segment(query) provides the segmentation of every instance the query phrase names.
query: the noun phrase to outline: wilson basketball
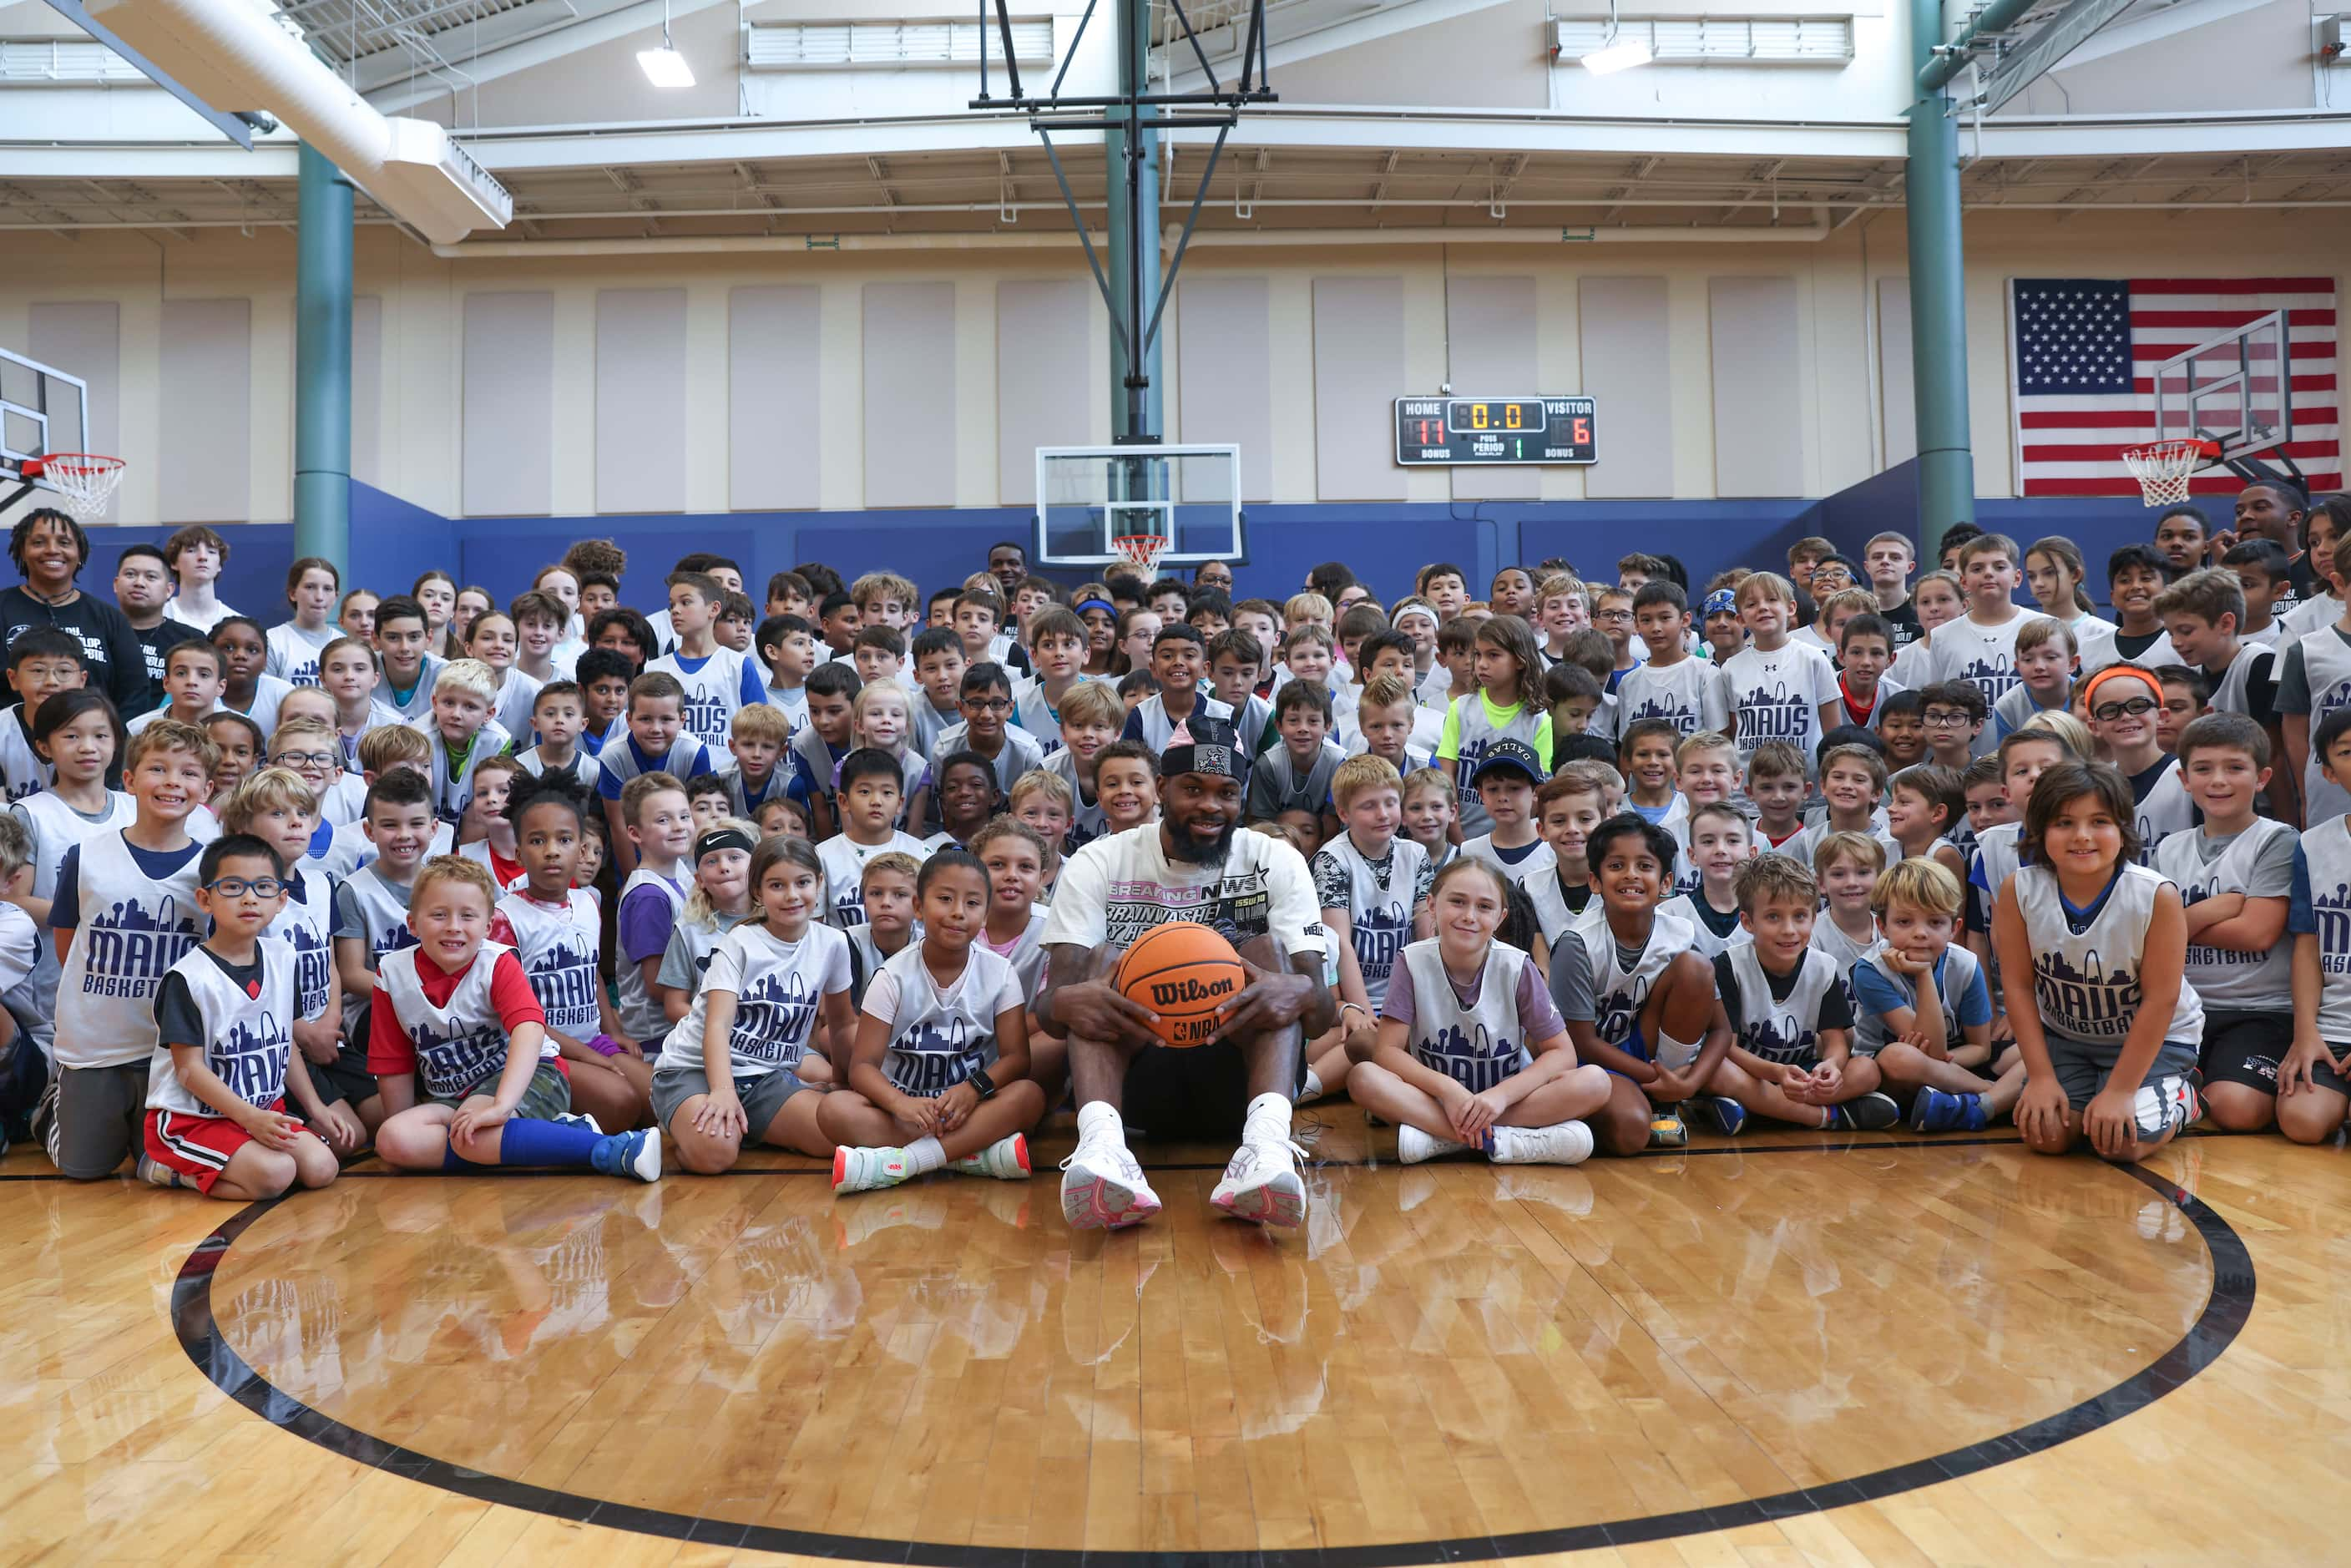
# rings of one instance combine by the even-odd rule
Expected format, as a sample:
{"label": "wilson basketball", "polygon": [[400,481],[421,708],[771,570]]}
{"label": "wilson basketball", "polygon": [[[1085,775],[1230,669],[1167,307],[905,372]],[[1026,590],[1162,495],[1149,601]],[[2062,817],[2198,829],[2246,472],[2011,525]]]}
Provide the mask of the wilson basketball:
{"label": "wilson basketball", "polygon": [[1144,933],[1122,956],[1112,978],[1118,991],[1157,1015],[1156,1034],[1169,1047],[1183,1049],[1203,1045],[1217,1026],[1217,1010],[1240,993],[1249,981],[1234,947],[1219,934],[1197,923],[1179,922],[1159,925]]}

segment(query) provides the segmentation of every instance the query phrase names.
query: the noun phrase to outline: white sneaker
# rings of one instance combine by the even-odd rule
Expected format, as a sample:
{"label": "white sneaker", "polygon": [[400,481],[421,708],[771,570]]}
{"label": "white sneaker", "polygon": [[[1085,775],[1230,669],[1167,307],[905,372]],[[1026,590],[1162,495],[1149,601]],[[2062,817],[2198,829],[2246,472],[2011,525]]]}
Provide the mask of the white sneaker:
{"label": "white sneaker", "polygon": [[1467,1150],[1469,1145],[1458,1142],[1438,1138],[1416,1127],[1398,1124],[1398,1155],[1401,1164],[1411,1165]]}
{"label": "white sneaker", "polygon": [[1304,1223],[1307,1208],[1304,1184],[1296,1161],[1302,1152],[1286,1138],[1246,1141],[1234,1153],[1211,1196],[1211,1203],[1230,1216],[1257,1223],[1295,1228]]}
{"label": "white sneaker", "polygon": [[956,1173],[990,1177],[1008,1181],[1028,1179],[1031,1172],[1024,1135],[1015,1133],[992,1144],[975,1155],[949,1162],[949,1168]]}
{"label": "white sneaker", "polygon": [[1075,1228],[1118,1228],[1139,1223],[1159,1211],[1162,1204],[1144,1180],[1141,1167],[1121,1138],[1107,1134],[1085,1137],[1062,1166],[1061,1201],[1066,1221]]}
{"label": "white sneaker", "polygon": [[1593,1151],[1593,1137],[1588,1126],[1581,1121],[1570,1121],[1550,1126],[1532,1128],[1498,1126],[1492,1129],[1491,1160],[1497,1164],[1541,1164],[1573,1166],[1586,1160]]}

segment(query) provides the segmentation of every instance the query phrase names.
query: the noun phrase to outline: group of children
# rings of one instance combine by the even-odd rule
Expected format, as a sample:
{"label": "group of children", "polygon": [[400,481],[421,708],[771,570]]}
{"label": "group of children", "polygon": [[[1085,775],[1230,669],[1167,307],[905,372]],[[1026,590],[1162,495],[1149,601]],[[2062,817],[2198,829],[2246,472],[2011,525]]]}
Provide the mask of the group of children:
{"label": "group of children", "polygon": [[1,1136],[37,1137],[67,1176],[95,1180],[132,1159],[147,1181],[246,1199],[326,1183],[363,1147],[401,1169],[573,1166],[636,1179],[729,1169],[747,1141],[832,1157],[836,1191],[882,1187],[943,1167],[1012,1180],[1029,1175],[1028,1134],[1067,1099],[1066,1043],[1030,1012],[1046,984],[1045,915],[1063,860],[1102,836],[1156,828],[1160,755],[1195,717],[1229,721],[1249,758],[1245,818],[1311,862],[1340,1021],[1307,1048],[1306,1094],[1345,1094],[1397,1128],[1400,1155],[1563,1163],[1684,1141],[1690,1113],[1733,1135],[1754,1118],[1827,1129],[1973,1130],[2012,1118],[2032,1148],[2140,1159],[2194,1120],[2318,1143],[2343,1125],[2351,1052],[2351,634],[2333,547],[2351,504],[2268,497],[2294,540],[2212,535],[2189,512],[2110,560],[2114,622],[2092,615],[2074,545],[1957,529],[1923,578],[1904,535],[1873,538],[1855,561],[1810,538],[1776,571],[1729,571],[1694,592],[1672,559],[1635,553],[1597,584],[1558,561],[1498,571],[1484,601],[1445,562],[1387,604],[1336,561],[1284,601],[1234,600],[1231,570],[1066,586],[1029,574],[1018,544],[925,601],[896,573],[777,572],[756,612],[733,561],[686,556],[652,616],[622,604],[619,549],[585,541],[507,603],[431,572],[401,595],[347,590],[329,561],[294,563],[284,622],[266,629],[210,595],[226,544],[205,529],[126,552],[117,593],[149,650],[149,706],[128,715],[89,684],[76,637],[35,627],[6,651],[16,705],[0,717]]}

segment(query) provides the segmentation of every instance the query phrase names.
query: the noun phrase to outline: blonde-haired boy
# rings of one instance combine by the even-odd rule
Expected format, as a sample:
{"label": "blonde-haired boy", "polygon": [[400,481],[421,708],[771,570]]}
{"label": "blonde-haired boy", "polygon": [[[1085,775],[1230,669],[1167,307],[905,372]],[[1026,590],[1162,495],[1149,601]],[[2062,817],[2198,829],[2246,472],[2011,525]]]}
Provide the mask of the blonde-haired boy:
{"label": "blonde-haired boy", "polygon": [[430,716],[411,722],[433,742],[428,768],[437,817],[455,827],[471,801],[474,772],[481,761],[505,750],[512,737],[491,716],[500,686],[499,674],[485,663],[469,658],[450,661],[434,676]]}
{"label": "blonde-haired boy", "polygon": [[717,772],[726,784],[733,816],[751,821],[768,799],[783,794],[789,781],[789,769],[779,764],[791,735],[790,721],[782,710],[767,702],[746,704],[731,716],[727,747],[733,761]]}
{"label": "blonde-haired boy", "polygon": [[[331,720],[306,715],[284,717],[269,737],[263,761],[267,767],[292,769],[315,792],[315,816],[330,829],[357,821],[364,807],[365,781],[344,772],[340,733]],[[324,850],[327,839],[322,831],[316,848]]]}
{"label": "blonde-haired boy", "polygon": [[1991,1040],[1992,1006],[1982,966],[1964,946],[1954,942],[1965,898],[1959,879],[1934,861],[1915,858],[1896,862],[1877,879],[1871,900],[1883,939],[1852,971],[1858,1019],[1855,1051],[1875,1056],[1884,1082],[1896,1092],[1915,1092],[1910,1122],[1918,1131],[1978,1130],[2011,1110],[2025,1083],[2022,1055],[2010,1046],[1995,1076]]}
{"label": "blonde-haired boy", "polygon": [[1325,924],[1336,934],[1340,1015],[1336,1052],[1310,1063],[1310,1080],[1318,1092],[1335,1092],[1345,1071],[1347,1040],[1375,1031],[1390,977],[1405,945],[1426,933],[1426,903],[1434,873],[1423,846],[1402,834],[1402,780],[1395,768],[1383,758],[1364,756],[1346,759],[1332,774],[1330,797],[1345,831],[1332,836],[1312,857],[1312,870]]}
{"label": "blonde-haired boy", "polygon": [[1746,647],[1722,663],[1723,683],[1742,767],[1764,740],[1784,740],[1794,746],[1810,778],[1819,737],[1840,722],[1841,703],[1833,665],[1821,649],[1792,638],[1796,593],[1787,580],[1771,572],[1756,572],[1742,580],[1735,591],[1735,602],[1750,636]]}
{"label": "blonde-haired boy", "polygon": [[1087,679],[1077,682],[1063,695],[1058,708],[1062,745],[1041,761],[1041,769],[1061,779],[1071,791],[1071,822],[1064,834],[1063,850],[1071,853],[1107,831],[1107,823],[1094,789],[1096,767],[1103,749],[1121,738],[1127,710],[1114,685],[1105,680]]}

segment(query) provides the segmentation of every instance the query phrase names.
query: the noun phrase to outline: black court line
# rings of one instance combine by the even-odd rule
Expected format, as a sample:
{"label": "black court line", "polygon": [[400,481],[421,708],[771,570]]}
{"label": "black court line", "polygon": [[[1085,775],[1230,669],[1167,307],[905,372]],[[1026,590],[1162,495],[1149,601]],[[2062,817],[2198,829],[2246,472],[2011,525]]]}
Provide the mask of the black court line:
{"label": "black court line", "polygon": [[[221,1391],[264,1420],[354,1462],[476,1500],[563,1520],[674,1540],[825,1558],[946,1568],[1399,1568],[1569,1552],[1731,1530],[1885,1499],[2032,1457],[2106,1427],[2171,1393],[2219,1360],[2241,1332],[2257,1296],[2257,1275],[2246,1247],[2224,1218],[2187,1191],[2134,1166],[2124,1172],[2177,1207],[2198,1230],[2211,1260],[2212,1287],[2202,1311],[2178,1342],[2140,1372],[2069,1408],[1988,1440],[1849,1479],[1728,1504],[1566,1527],[1463,1538],[1290,1551],[1195,1552],[1109,1552],[967,1545],[845,1535],[711,1520],[576,1495],[479,1472],[394,1445],[340,1423],[268,1384],[226,1343],[214,1318],[211,1297],[213,1274],[236,1239],[282,1198],[250,1205],[227,1220],[190,1254],[174,1282],[171,1308],[174,1330],[192,1363]],[[1748,1153],[1795,1152],[1808,1145],[1769,1145]],[[1948,1147],[1950,1140],[1886,1146]]]}

